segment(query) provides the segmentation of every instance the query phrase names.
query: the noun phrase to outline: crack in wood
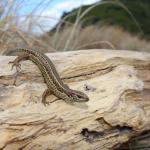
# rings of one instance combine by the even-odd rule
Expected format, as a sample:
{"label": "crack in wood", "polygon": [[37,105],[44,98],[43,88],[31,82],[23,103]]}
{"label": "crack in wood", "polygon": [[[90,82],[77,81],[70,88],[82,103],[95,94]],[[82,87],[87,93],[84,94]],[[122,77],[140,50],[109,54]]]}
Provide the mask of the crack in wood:
{"label": "crack in wood", "polygon": [[[63,80],[67,80],[68,82],[68,80],[76,78],[77,81],[81,81],[87,79],[98,76],[99,75],[103,75],[112,71],[114,71],[112,70],[116,67],[109,67],[105,68],[101,68],[89,73],[82,73],[77,75],[65,77],[62,77]],[[83,76],[84,79],[82,79]],[[103,73],[101,72],[104,71]],[[97,74],[98,73],[100,74]]]}
{"label": "crack in wood", "polygon": [[133,128],[129,126],[123,126],[117,125],[113,126],[108,122],[103,118],[105,117],[101,117],[94,120],[98,121],[100,125],[104,124],[102,125],[106,127],[102,130],[104,131],[91,130],[87,128],[83,128],[81,132],[80,133],[85,139],[87,142],[91,143],[95,141],[103,139],[108,138],[115,136],[121,136],[123,134],[128,134],[130,132],[134,132]]}
{"label": "crack in wood", "polygon": [[118,126],[115,126],[111,129],[102,131],[90,130],[87,128],[83,128],[80,134],[85,137],[85,139],[86,141],[91,143],[95,141],[96,140],[98,140],[108,138],[115,136],[121,136],[123,134],[128,134],[128,133],[133,131],[132,127],[124,126],[120,127],[122,126],[116,125]]}
{"label": "crack in wood", "polygon": [[[66,77],[61,77],[62,81],[63,80],[71,81],[69,80],[75,79],[76,81],[80,81],[91,78],[96,76],[103,75],[112,71],[113,71],[114,68],[120,65],[131,65],[135,67],[136,69],[141,70],[150,69],[150,61],[140,60],[137,59],[135,60],[129,58],[115,57],[116,58],[111,58],[103,62],[96,63],[89,66],[85,66],[80,68],[74,68],[70,69],[74,71],[71,72],[69,69],[69,72],[67,72],[67,74],[63,75]],[[19,80],[33,80],[34,82],[33,78],[35,79],[36,78],[36,82],[43,82],[42,80],[42,76],[38,75],[31,74],[31,71],[29,75],[29,73],[21,73],[20,71]],[[12,79],[11,78],[15,75],[2,76],[4,75],[0,76],[0,83],[8,85]],[[88,68],[94,68],[90,71],[92,72],[86,72],[89,71]],[[37,79],[37,78],[41,78],[41,80]],[[81,71],[78,70],[80,69]],[[31,77],[32,75],[33,77]]]}

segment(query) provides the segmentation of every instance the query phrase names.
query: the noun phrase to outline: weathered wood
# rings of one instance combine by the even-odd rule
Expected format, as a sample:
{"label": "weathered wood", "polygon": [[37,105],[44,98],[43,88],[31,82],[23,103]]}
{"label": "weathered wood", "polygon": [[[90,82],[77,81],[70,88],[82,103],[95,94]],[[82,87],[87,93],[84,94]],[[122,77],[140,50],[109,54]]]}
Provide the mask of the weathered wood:
{"label": "weathered wood", "polygon": [[[56,150],[77,149],[87,150],[96,149],[112,149],[118,145],[129,140],[131,136],[135,136],[144,131],[150,129],[150,54],[141,52],[101,50],[86,50],[84,51],[78,51],[48,54],[54,63],[63,80],[73,89],[76,89],[82,91],[88,95],[90,99],[90,101],[86,103],[78,103],[74,105],[70,105],[52,95],[47,98],[50,104],[45,107],[41,102],[41,96],[46,87],[42,77],[37,67],[31,61],[26,61],[22,63],[20,75],[18,76],[16,86],[13,85],[15,70],[11,70],[11,65],[7,63],[16,57],[10,56],[0,56],[0,149],[10,150],[21,149],[32,149],[41,150],[52,149]],[[82,134],[87,130],[88,131],[86,135]]]}

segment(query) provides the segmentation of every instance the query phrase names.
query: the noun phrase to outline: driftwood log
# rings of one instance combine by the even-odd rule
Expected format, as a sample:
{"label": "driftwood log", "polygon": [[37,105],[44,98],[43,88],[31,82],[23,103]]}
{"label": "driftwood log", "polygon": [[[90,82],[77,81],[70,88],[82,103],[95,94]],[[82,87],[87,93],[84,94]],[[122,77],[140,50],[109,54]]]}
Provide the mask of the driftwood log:
{"label": "driftwood log", "polygon": [[12,150],[22,149],[26,150],[30,149],[34,150],[46,150],[50,149],[57,150],[69,150],[76,149],[89,150],[112,149],[129,140],[131,137],[136,136],[142,132],[150,129],[150,53],[127,51],[103,50],[85,50],[83,51],[78,51],[47,54],[54,63],[63,81],[69,85],[73,89],[82,91],[88,95],[90,99],[89,102],[83,103],[78,103],[74,105],[70,105],[52,95],[47,98],[49,105],[45,106],[41,103],[41,96],[46,87],[40,72],[37,67],[30,61],[21,62],[21,70],[17,79],[16,85],[13,85],[14,78],[16,71],[15,69],[11,70],[11,65],[7,62],[14,60],[16,56],[0,56],[0,149],[8,150]]}

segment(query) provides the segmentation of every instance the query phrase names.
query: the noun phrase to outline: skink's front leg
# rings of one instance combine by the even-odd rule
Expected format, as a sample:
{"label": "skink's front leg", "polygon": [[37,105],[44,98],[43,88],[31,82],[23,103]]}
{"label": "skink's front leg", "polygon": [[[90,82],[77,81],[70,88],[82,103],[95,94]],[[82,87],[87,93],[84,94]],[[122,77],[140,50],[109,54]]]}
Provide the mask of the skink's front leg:
{"label": "skink's front leg", "polygon": [[27,60],[29,57],[29,55],[21,55],[23,56],[18,56],[14,61],[10,61],[9,64],[12,63],[11,71],[15,66],[17,71],[17,73],[16,71],[15,78],[13,84],[14,85],[16,85],[16,81],[19,73],[19,70],[21,70],[21,66],[20,62],[24,60]]}
{"label": "skink's front leg", "polygon": [[[11,71],[15,66],[17,71],[19,71],[20,68],[21,70],[21,66],[20,62],[24,60],[28,60],[29,56],[30,55],[21,55],[23,56],[18,56],[14,61],[10,61],[9,64],[12,63]],[[18,70],[18,68],[19,68],[19,69]]]}

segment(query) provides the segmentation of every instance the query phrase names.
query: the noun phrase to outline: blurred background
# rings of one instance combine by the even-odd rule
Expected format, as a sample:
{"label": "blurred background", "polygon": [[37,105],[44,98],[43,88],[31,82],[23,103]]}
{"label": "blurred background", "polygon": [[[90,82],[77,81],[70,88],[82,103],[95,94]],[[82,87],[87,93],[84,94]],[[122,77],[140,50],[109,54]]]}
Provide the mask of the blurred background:
{"label": "blurred background", "polygon": [[[19,47],[26,48],[37,49],[45,53],[47,52],[68,51],[72,50],[89,49],[107,49],[128,50],[132,50],[144,52],[150,52],[150,0],[0,0],[0,54],[1,54],[8,49],[14,49]],[[150,150],[150,133],[144,133],[138,137],[133,138],[133,139],[119,148],[122,150],[135,150],[139,149]]]}
{"label": "blurred background", "polygon": [[145,51],[149,52],[150,46],[149,39],[150,41],[150,0],[29,0],[0,0],[0,53],[2,53],[8,49],[12,49],[18,47],[23,47],[27,48],[38,49],[44,52],[67,51],[71,50],[88,49],[98,48],[99,49],[111,49]]}

